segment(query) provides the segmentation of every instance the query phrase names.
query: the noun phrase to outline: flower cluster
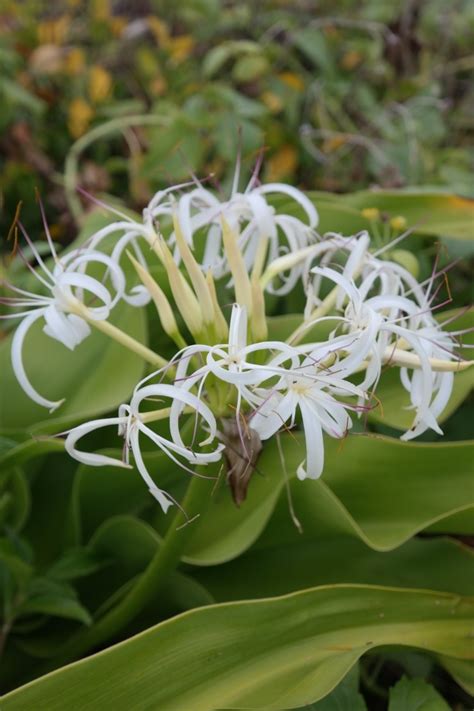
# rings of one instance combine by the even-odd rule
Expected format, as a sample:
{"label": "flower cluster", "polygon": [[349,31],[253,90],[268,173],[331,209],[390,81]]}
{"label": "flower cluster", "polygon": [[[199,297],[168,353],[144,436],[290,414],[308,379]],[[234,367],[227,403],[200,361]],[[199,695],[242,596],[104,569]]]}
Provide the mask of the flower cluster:
{"label": "flower cluster", "polygon": [[[413,409],[413,423],[402,439],[412,439],[430,428],[441,434],[438,420],[450,397],[455,372],[470,365],[455,355],[456,333],[445,331],[434,315],[436,273],[425,283],[419,283],[410,271],[391,258],[391,244],[373,249],[368,232],[347,237],[333,233],[317,235],[318,214],[310,200],[295,188],[280,184],[260,185],[255,174],[243,192],[238,191],[239,173],[237,168],[230,197],[225,201],[196,181],[159,192],[144,211],[142,221],[124,215],[91,237],[87,244],[58,258],[46,228],[52,256],[50,266],[29,243],[40,268],[33,273],[49,294],[42,297],[10,286],[18,295],[3,302],[25,309],[8,317],[23,318],[12,340],[12,363],[20,385],[34,401],[53,410],[61,404],[42,397],[29,382],[22,361],[22,346],[28,330],[37,319],[44,319],[44,333],[72,349],[84,340],[93,325],[141,355],[153,369],[136,387],[128,404],[121,405],[117,417],[103,418],[80,425],[68,433],[65,447],[71,456],[91,466],[113,465],[129,467],[130,451],[139,472],[165,512],[176,501],[157,486],[146,467],[140,444],[144,436],[187,472],[226,460],[228,478],[235,474],[231,460],[251,467],[264,442],[284,430],[302,426],[307,450],[296,473],[299,479],[320,477],[324,466],[324,434],[343,439],[358,416],[376,406],[376,390],[385,368],[396,367]],[[164,332],[179,350],[169,362],[107,322],[112,309],[121,299],[138,309],[153,300]],[[266,317],[269,303],[297,288],[307,303],[295,329],[284,340],[273,338]],[[83,436],[109,425],[116,426],[125,442],[123,461],[77,448]],[[159,284],[150,272],[151,259],[162,263],[168,284]],[[126,284],[125,259],[132,263],[140,283]],[[233,456],[229,458],[228,430],[236,433]],[[168,422],[168,435],[159,434],[154,424]],[[90,266],[102,266],[101,278],[88,273]],[[150,403],[168,401],[168,406],[150,410]],[[114,246],[107,252],[105,246],[112,236]],[[193,428],[182,426],[191,419]]]}

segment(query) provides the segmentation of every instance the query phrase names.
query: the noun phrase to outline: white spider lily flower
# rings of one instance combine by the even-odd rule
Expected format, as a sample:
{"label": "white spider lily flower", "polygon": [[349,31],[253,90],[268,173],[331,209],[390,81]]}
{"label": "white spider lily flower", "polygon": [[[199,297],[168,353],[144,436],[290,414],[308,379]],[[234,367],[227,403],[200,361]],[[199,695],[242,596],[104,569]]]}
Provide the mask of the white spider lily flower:
{"label": "white spider lily flower", "polygon": [[[195,475],[180,459],[195,465],[205,465],[221,460],[223,445],[219,443],[211,452],[197,451],[185,445],[182,439],[179,426],[179,418],[184,408],[193,412],[202,419],[209,432],[208,437],[198,445],[202,448],[215,440],[217,432],[216,420],[209,407],[193,394],[181,388],[166,384],[155,384],[142,386],[138,384],[129,405],[120,405],[118,417],[98,419],[78,426],[68,433],[65,443],[66,451],[77,461],[92,466],[114,466],[129,467],[129,453],[131,449],[137,469],[147,485],[150,492],[158,502],[165,513],[174,502],[173,498],[157,486],[149,474],[141,451],[140,434],[145,436],[179,466]],[[94,431],[112,425],[118,425],[120,434],[125,439],[125,460],[121,461],[105,455],[83,452],[76,447],[78,441],[84,436]],[[145,399],[171,398],[173,405],[178,402],[184,407],[180,409],[173,407],[159,411],[140,413],[140,406]],[[148,426],[148,422],[159,420],[162,416],[169,417],[170,439],[158,434]]]}
{"label": "white spider lily flower", "polygon": [[[23,363],[23,348],[25,339],[30,329],[37,320],[44,319],[43,332],[73,351],[90,333],[90,327],[86,320],[98,321],[107,319],[112,309],[121,297],[125,286],[125,279],[121,270],[113,260],[100,252],[75,250],[59,259],[50,240],[50,246],[55,263],[51,270],[41,257],[32,242],[28,240],[38,265],[37,271],[29,267],[37,280],[48,293],[41,295],[23,290],[9,284],[5,285],[18,296],[1,300],[10,307],[23,309],[22,311],[1,316],[2,319],[22,319],[13,336],[11,350],[12,367],[19,384],[27,395],[36,403],[53,411],[62,404],[65,400],[53,401],[41,396],[29,381]],[[115,293],[112,297],[111,292],[103,283],[79,270],[94,262],[104,265],[110,274]],[[86,293],[100,303],[96,306],[85,306],[84,301]]]}
{"label": "white spider lily flower", "polygon": [[365,393],[355,385],[331,374],[330,371],[318,370],[311,358],[305,358],[298,370],[294,369],[282,378],[277,385],[267,392],[259,390],[261,403],[249,420],[249,426],[258,433],[262,440],[267,440],[284,427],[292,427],[295,423],[297,411],[301,413],[306,445],[306,457],[297,470],[297,475],[300,480],[307,478],[316,479],[321,476],[324,466],[324,450],[323,431],[335,438],[343,438],[352,426],[352,421],[346,410],[352,406],[337,399],[333,394],[343,392],[346,396],[355,395],[360,398],[365,398]]}
{"label": "white spider lily flower", "polygon": [[[247,270],[251,270],[260,252],[268,252],[266,259],[269,263],[284,253],[290,253],[305,247],[315,239],[314,231],[319,221],[317,210],[311,202],[302,192],[291,186],[281,183],[257,185],[256,174],[252,178],[243,193],[238,191],[239,168],[237,167],[229,200],[221,201],[209,190],[200,185],[177,199],[178,218],[183,234],[189,245],[193,246],[198,237],[204,240],[204,252],[201,266],[206,272],[209,268],[217,279],[231,274],[224,248],[222,220],[238,235],[238,245],[243,257]],[[303,210],[307,223],[288,214],[280,213],[266,201],[267,195],[282,196],[290,200]],[[268,290],[276,294],[287,294],[293,287],[298,277],[294,272],[278,288],[268,285]],[[172,245],[177,241],[174,231],[168,241]],[[175,250],[175,257],[179,262],[179,251]]]}
{"label": "white spider lily flower", "polygon": [[[87,249],[97,250],[103,246],[103,242],[113,236],[115,241],[110,256],[113,261],[119,265],[127,249],[131,248],[138,262],[144,269],[148,268],[147,263],[140,245],[140,241],[145,241],[151,249],[160,252],[159,243],[160,236],[159,221],[161,217],[171,218],[175,202],[172,195],[176,191],[195,183],[189,182],[172,186],[157,193],[143,211],[143,222],[136,219],[112,206],[107,205],[96,199],[93,200],[106,209],[117,215],[120,219],[105,226],[92,235],[86,243]],[[151,295],[143,284],[132,286],[129,292],[125,291],[122,297],[126,302],[133,306],[140,307],[150,303]]]}
{"label": "white spider lily flower", "polygon": [[[400,373],[403,386],[410,393],[411,406],[416,412],[412,428],[401,437],[406,440],[412,439],[430,428],[441,434],[437,419],[448,402],[453,386],[453,372],[456,368],[453,337],[442,330],[433,318],[426,295],[417,292],[418,301],[413,301],[404,296],[385,293],[368,296],[377,285],[382,272],[372,271],[359,287],[334,270],[315,267],[312,272],[328,278],[343,290],[348,301],[341,322],[345,324],[348,333],[354,336],[354,344],[347,349],[348,354],[338,362],[339,372],[345,377],[354,372],[366,358],[365,371],[360,387],[366,389],[376,386],[380,379],[383,363],[397,364],[397,355],[401,346],[414,357],[412,376],[408,372],[407,363],[402,360]],[[437,372],[433,366],[433,359],[441,359],[445,364],[444,372]],[[400,286],[400,275],[395,275]],[[381,292],[385,291],[381,280]]]}
{"label": "white spider lily flower", "polygon": [[[183,349],[177,366],[175,382],[178,386],[189,390],[199,384],[199,393],[202,392],[207,377],[212,374],[217,380],[236,388],[236,412],[239,417],[242,400],[254,406],[259,402],[259,397],[253,394],[252,389],[275,377],[285,374],[287,367],[297,367],[300,361],[298,351],[287,344],[279,341],[264,341],[253,344],[247,344],[247,333],[248,329],[246,308],[234,303],[229,328],[229,338],[227,343],[212,346],[204,345],[195,345]],[[187,372],[195,356],[202,359],[203,364],[193,372]],[[183,404],[178,401],[171,406],[178,412],[183,408]],[[264,364],[258,361],[258,354],[264,354],[265,358]],[[234,403],[229,393],[229,403]]]}

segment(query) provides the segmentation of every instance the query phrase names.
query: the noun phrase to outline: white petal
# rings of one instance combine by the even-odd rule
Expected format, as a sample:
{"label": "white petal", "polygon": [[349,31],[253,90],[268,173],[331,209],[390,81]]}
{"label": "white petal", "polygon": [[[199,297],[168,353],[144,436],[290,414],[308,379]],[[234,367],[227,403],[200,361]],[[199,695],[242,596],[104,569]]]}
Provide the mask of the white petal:
{"label": "white petal", "polygon": [[315,228],[319,221],[317,210],[313,204],[302,192],[295,188],[286,184],[280,183],[271,183],[260,186],[257,190],[261,194],[278,193],[287,195],[301,205],[308,218],[310,227]]}
{"label": "white petal", "polygon": [[258,409],[249,421],[249,426],[258,433],[262,440],[266,440],[283,428],[290,418],[294,417],[297,403],[296,397],[292,391],[289,391],[284,395],[278,392],[269,392]]}
{"label": "white petal", "polygon": [[314,409],[309,406],[304,397],[298,402],[302,415],[306,446],[306,461],[305,466],[300,465],[297,471],[297,475],[300,480],[307,478],[315,479],[319,478],[323,470],[324,462],[324,445],[321,425],[317,417]]}
{"label": "white petal", "polygon": [[168,497],[165,492],[158,488],[149,474],[145,465],[141,452],[139,444],[139,433],[138,429],[134,428],[131,433],[130,438],[130,442],[138,471],[146,483],[151,494],[153,495],[160,505],[165,513],[173,503]]}
{"label": "white petal", "polygon": [[112,418],[104,418],[91,421],[78,426],[69,431],[65,441],[65,448],[69,455],[78,461],[87,465],[94,466],[103,466],[107,465],[128,468],[132,467],[120,460],[104,455],[93,453],[87,453],[76,449],[76,444],[78,440],[87,434],[101,428],[113,425],[123,426],[127,421],[127,417],[114,417]]}
{"label": "white petal", "polygon": [[64,401],[64,399],[57,401],[50,401],[39,394],[33,387],[28,379],[24,368],[22,355],[23,343],[28,331],[35,321],[36,321],[44,315],[44,310],[38,310],[37,312],[28,316],[20,323],[15,332],[12,340],[11,353],[11,361],[14,372],[19,384],[24,391],[33,401],[42,406],[47,408],[52,412],[60,406]]}
{"label": "white petal", "polygon": [[229,355],[235,355],[246,346],[247,340],[247,313],[245,308],[236,303],[233,304],[229,330]]}

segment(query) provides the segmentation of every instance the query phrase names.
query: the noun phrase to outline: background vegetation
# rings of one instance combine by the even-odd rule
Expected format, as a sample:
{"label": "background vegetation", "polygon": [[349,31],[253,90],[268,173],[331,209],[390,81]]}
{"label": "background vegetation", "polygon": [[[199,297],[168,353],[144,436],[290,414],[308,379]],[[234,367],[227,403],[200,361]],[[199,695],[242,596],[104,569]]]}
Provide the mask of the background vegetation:
{"label": "background vegetation", "polygon": [[[473,124],[474,6],[470,0],[385,2],[377,0],[227,2],[223,0],[3,2],[0,12],[0,151],[1,234],[6,237],[20,201],[22,219],[33,239],[44,238],[34,188],[43,194],[54,238],[64,245],[85,238],[112,218],[76,192],[77,186],[140,211],[156,190],[195,174],[227,189],[239,147],[249,172],[264,148],[264,180],[289,182],[311,192],[321,215],[321,229],[351,233],[375,226],[361,213],[366,207],[380,209],[376,229],[387,230],[390,218],[401,215],[414,230],[408,241],[422,278],[430,274],[437,253],[443,265],[460,257],[439,300],[449,299],[449,309],[462,309],[471,302]],[[444,414],[445,439],[426,434],[422,443],[402,444],[395,440],[406,425],[403,399],[388,372],[381,390],[385,411],[375,411],[363,430],[371,436],[350,438],[341,450],[330,442],[324,481],[290,484],[303,535],[292,525],[277,452],[267,447],[245,506],[237,511],[222,488],[194,528],[179,568],[161,583],[159,599],[109,637],[110,644],[146,629],[143,636],[5,698],[4,710],[46,708],[97,709],[97,689],[109,679],[102,708],[244,708],[303,708],[306,699],[326,697],[305,709],[469,710],[474,681],[466,630],[474,618],[466,596],[473,594],[472,447],[472,375],[460,374],[453,399]],[[87,417],[109,412],[128,397],[144,364],[94,333],[86,347],[69,354],[38,332],[31,338],[27,363],[33,381],[47,381],[69,399],[53,420],[20,392],[9,366],[9,340],[6,328],[0,342],[2,393],[0,404],[0,585],[2,605],[0,687],[4,693],[91,650],[97,623],[131,589],[165,541],[168,524],[138,479],[116,469],[92,470],[64,457],[61,442],[43,438]],[[159,345],[154,321],[123,304],[115,318],[138,339]],[[166,488],[181,497],[182,475],[159,455],[147,454]],[[302,305],[290,299],[272,315],[271,328],[276,335]],[[3,270],[17,285],[26,278],[20,260],[9,258],[10,243],[5,240]],[[472,325],[472,314],[464,311],[455,328]]]}

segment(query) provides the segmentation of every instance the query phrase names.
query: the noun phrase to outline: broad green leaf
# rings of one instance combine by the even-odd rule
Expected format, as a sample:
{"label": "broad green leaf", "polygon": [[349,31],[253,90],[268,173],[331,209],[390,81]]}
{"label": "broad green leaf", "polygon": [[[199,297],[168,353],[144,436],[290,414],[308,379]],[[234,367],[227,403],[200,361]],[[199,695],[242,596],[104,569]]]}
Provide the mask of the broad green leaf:
{"label": "broad green leaf", "polygon": [[390,689],[388,711],[449,711],[450,707],[436,690],[435,688],[422,679],[409,679],[403,676],[401,680]]}
{"label": "broad green leaf", "polygon": [[474,510],[471,508],[461,511],[438,521],[427,529],[427,533],[455,533],[463,535],[471,535],[474,530]]}
{"label": "broad green leaf", "polygon": [[49,578],[59,581],[66,580],[71,580],[87,576],[99,569],[104,564],[100,557],[96,555],[91,551],[84,548],[71,548],[49,568],[47,574]]}
{"label": "broad green leaf", "polygon": [[195,711],[210,711],[217,708],[277,709],[307,705],[325,696],[365,652],[383,645],[397,644],[416,647],[466,660],[471,653],[471,642],[466,636],[466,626],[472,618],[474,600],[441,593],[360,586],[337,586],[318,588],[279,598],[209,606],[180,615],[100,653],[41,678],[2,697],[4,711],[43,707],[51,711],[65,709],[88,711],[97,708],[97,689],[101,688],[101,708],[134,707],[158,708],[162,711],[180,711],[191,707]]}
{"label": "broad green leaf", "polygon": [[[125,591],[129,582],[144,571],[158,550],[161,541],[155,530],[145,522],[131,516],[115,516],[110,518],[95,532],[88,547],[90,554],[104,561],[105,566],[81,585],[82,597],[90,608],[104,610],[117,600],[117,591]],[[178,572],[174,572],[160,592],[160,605],[152,605],[154,618],[151,623],[164,618],[165,613],[174,614],[183,610],[212,603],[214,599],[201,583]]]}
{"label": "broad green leaf", "polygon": [[[79,465],[74,480],[71,509],[71,523],[77,543],[86,543],[97,528],[110,517],[122,514],[137,514],[143,511],[147,506],[153,509],[156,505],[136,468],[132,470],[109,466],[99,468]],[[145,452],[144,457],[148,468],[161,488],[167,490],[169,485],[178,480],[183,480],[183,474],[167,456],[160,452]],[[108,456],[121,460],[123,450],[100,450]]]}
{"label": "broad green leaf", "polygon": [[320,29],[316,28],[307,27],[298,29],[298,31],[293,34],[292,39],[294,46],[300,50],[314,65],[329,73],[333,68],[333,59],[329,51],[325,35]]}
{"label": "broad green leaf", "polygon": [[15,586],[23,586],[32,577],[33,573],[32,561],[27,551],[25,556],[25,551],[18,547],[12,539],[4,538],[0,538],[0,589],[3,588],[2,593],[2,597],[4,597],[4,589],[10,587],[10,583],[15,583]]}
{"label": "broad green leaf", "polygon": [[5,456],[9,454],[10,451],[14,449],[18,446],[18,442],[13,439],[0,436],[0,461],[2,461]]}
{"label": "broad green leaf", "polygon": [[35,552],[35,562],[42,567],[50,567],[70,544],[70,537],[68,531],[68,518],[71,494],[77,463],[65,454],[50,454],[40,461],[40,465],[31,478],[31,510],[23,530],[23,534],[31,543]]}
{"label": "broad green leaf", "polygon": [[26,462],[33,458],[46,454],[54,452],[60,452],[64,451],[64,445],[63,440],[50,438],[37,438],[33,439],[28,439],[24,442],[18,443],[11,447],[0,455],[0,459],[1,473],[7,473],[12,467],[17,466]]}
{"label": "broad green leaf", "polygon": [[80,603],[73,589],[68,585],[45,578],[35,578],[29,585],[24,602],[19,605],[17,609],[17,616],[21,617],[38,614],[64,618],[75,620],[87,625],[91,624],[92,620],[87,610]]}
{"label": "broad green leaf", "polygon": [[393,190],[362,191],[344,196],[344,203],[360,210],[369,207],[376,207],[382,212],[386,212],[391,216],[401,215],[406,218],[408,226],[414,228],[417,234],[440,236],[472,240],[474,236],[474,200],[461,197],[441,191],[431,191],[424,189]]}
{"label": "broad green leaf", "polygon": [[[378,436],[349,435],[343,442],[327,438],[325,442],[325,469],[321,480],[295,481],[292,487],[296,515],[303,521],[305,529],[355,535],[375,550],[391,550],[433,523],[454,513],[473,506],[472,467],[473,445],[468,443],[415,444]],[[213,565],[231,560],[251,546],[262,533],[280,498],[283,511],[275,540],[285,535],[285,530],[293,527],[286,500],[285,477],[276,441],[267,441],[257,464],[258,472],[253,474],[247,499],[239,510],[233,504],[226,486],[218,488],[206,513],[196,524],[196,529],[185,556],[185,560],[200,565]],[[299,433],[280,436],[289,478],[294,478],[298,466],[304,457],[304,436]]]}
{"label": "broad green leaf", "polygon": [[15,468],[0,482],[0,525],[15,530],[20,530],[24,523],[28,515],[30,508],[30,495],[29,488],[24,475],[20,469]]}
{"label": "broad green leaf", "polygon": [[321,700],[309,705],[292,710],[294,711],[367,711],[367,707],[364,699],[358,690],[359,686],[359,665],[355,664],[342,680],[326,697]]}
{"label": "broad green leaf", "polygon": [[[391,216],[403,216],[407,221],[407,226],[413,229],[415,235],[443,237],[466,241],[474,239],[474,200],[467,198],[463,198],[447,192],[412,188],[405,190],[367,190],[346,194],[335,194],[324,192],[311,192],[307,194],[318,209],[320,219],[318,227],[319,232],[335,231],[350,235],[364,229],[371,230],[371,224],[360,212],[366,208],[377,208],[382,212],[387,213]],[[295,205],[284,199],[274,199],[281,211],[303,215]]]}
{"label": "broad green leaf", "polygon": [[389,553],[371,550],[361,541],[349,536],[328,535],[306,532],[303,521],[303,533],[285,528],[287,540],[278,535],[281,518],[276,514],[269,523],[262,540],[243,555],[224,565],[197,569],[192,573],[213,595],[218,602],[280,595],[315,586],[347,583],[368,584],[433,589],[462,594],[474,594],[474,565],[473,554],[469,548],[449,539],[424,539],[414,538]]}
{"label": "broad green leaf", "polygon": [[460,686],[469,694],[474,695],[474,661],[457,659],[440,655],[439,660]]}

